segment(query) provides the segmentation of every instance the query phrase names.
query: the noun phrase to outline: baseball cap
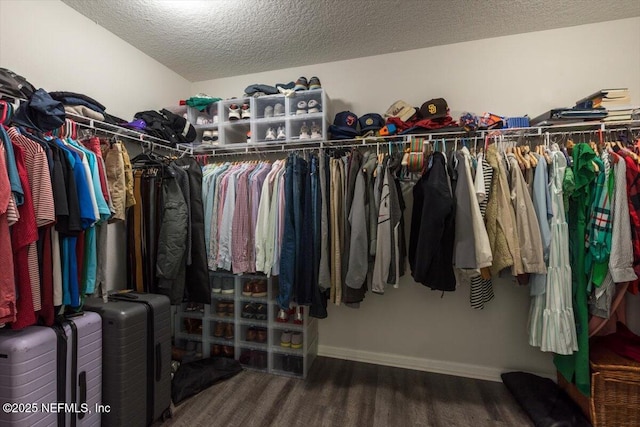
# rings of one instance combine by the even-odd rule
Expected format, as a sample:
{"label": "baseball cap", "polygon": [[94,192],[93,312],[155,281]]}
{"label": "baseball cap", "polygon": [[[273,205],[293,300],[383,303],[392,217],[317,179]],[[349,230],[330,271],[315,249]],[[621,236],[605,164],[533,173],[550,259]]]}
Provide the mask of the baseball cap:
{"label": "baseball cap", "polygon": [[13,123],[33,129],[37,129],[43,132],[49,132],[62,126],[65,122],[66,114],[62,103],[53,99],[44,89],[38,89],[33,94],[26,102],[22,102],[12,119]]}
{"label": "baseball cap", "polygon": [[437,99],[432,99],[423,103],[420,109],[420,113],[423,119],[435,119],[439,118],[446,117],[448,113],[448,106],[446,100],[442,98],[435,98]]}
{"label": "baseball cap", "polygon": [[333,126],[332,124],[329,130],[334,138],[339,139],[349,139],[354,137],[358,135],[359,133],[357,129],[358,117],[353,113],[349,111],[343,111],[335,115]]}
{"label": "baseball cap", "polygon": [[358,120],[360,127],[361,132],[364,133],[370,131],[377,131],[385,125],[385,122],[381,115],[374,113],[370,113],[362,116]]}
{"label": "baseball cap", "polygon": [[397,117],[404,122],[408,120],[416,113],[416,109],[406,102],[401,100],[398,100],[391,105],[386,112],[384,117]]}

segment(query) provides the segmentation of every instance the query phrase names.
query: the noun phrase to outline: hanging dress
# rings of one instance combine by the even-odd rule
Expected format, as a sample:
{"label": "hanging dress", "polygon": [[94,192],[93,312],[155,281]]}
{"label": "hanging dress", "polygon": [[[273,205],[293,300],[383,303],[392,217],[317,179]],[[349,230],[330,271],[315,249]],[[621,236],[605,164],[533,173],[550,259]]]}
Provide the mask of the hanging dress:
{"label": "hanging dress", "polygon": [[571,269],[569,254],[569,236],[563,201],[563,184],[566,167],[566,160],[562,152],[556,151],[552,154],[553,158],[551,181],[551,200],[553,215],[551,222],[551,240],[545,294],[546,298],[542,321],[541,350],[566,355],[578,350],[574,316],[572,305]]}

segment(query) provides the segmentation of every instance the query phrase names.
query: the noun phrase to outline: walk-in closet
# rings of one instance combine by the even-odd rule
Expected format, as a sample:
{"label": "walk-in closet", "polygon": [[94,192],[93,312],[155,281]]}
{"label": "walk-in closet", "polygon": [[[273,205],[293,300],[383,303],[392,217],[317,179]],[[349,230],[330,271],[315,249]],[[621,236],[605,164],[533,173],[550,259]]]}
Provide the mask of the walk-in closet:
{"label": "walk-in closet", "polygon": [[2,0],[0,8],[0,426],[110,427],[185,426],[555,426],[636,427],[640,422],[640,3],[633,0],[531,0],[527,2],[412,1],[120,0]]}

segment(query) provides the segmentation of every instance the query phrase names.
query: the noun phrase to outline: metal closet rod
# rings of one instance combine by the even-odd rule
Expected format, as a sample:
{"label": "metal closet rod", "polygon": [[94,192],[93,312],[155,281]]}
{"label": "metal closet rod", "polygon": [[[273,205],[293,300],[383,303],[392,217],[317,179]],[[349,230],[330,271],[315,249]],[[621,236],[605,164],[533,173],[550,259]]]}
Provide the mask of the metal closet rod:
{"label": "metal closet rod", "polygon": [[[202,152],[192,148],[192,155],[200,157],[225,157],[274,154],[286,152],[295,152],[311,150],[351,148],[356,147],[374,147],[378,150],[387,148],[391,149],[395,145],[407,145],[417,138],[423,139],[424,144],[439,142],[452,142],[466,140],[476,141],[476,143],[484,144],[485,140],[502,137],[509,139],[516,138],[531,138],[590,134],[597,135],[602,131],[608,133],[622,131],[640,130],[640,120],[612,124],[602,123],[596,123],[561,125],[557,128],[538,127],[532,128],[511,128],[479,131],[473,134],[458,132],[444,132],[421,134],[416,134],[387,137],[376,137],[348,140],[279,143],[263,143],[259,145],[250,143],[235,144],[206,147]],[[592,129],[579,129],[588,126]]]}
{"label": "metal closet rod", "polygon": [[[88,118],[67,112],[67,116],[75,120],[78,125],[137,141],[146,145],[150,149],[159,149],[176,152],[181,156],[189,155],[203,157],[233,156],[271,154],[285,152],[370,146],[379,148],[384,145],[399,144],[409,144],[413,138],[425,138],[425,143],[439,141],[454,141],[464,139],[473,139],[484,142],[487,137],[500,136],[510,138],[519,138],[583,134],[603,132],[640,130],[640,120],[635,120],[615,123],[599,122],[585,122],[521,128],[508,128],[489,130],[479,130],[472,133],[461,131],[447,131],[405,135],[396,135],[385,137],[376,137],[346,140],[338,140],[279,143],[262,143],[258,145],[254,143],[244,143],[207,147],[206,151],[202,152],[186,144],[179,144],[173,148],[168,141],[126,128],[101,121]],[[0,96],[10,98],[16,101],[26,101],[25,99],[6,94],[0,92]],[[270,147],[281,147],[275,150]]]}
{"label": "metal closet rod", "polygon": [[[66,112],[66,117],[73,121],[79,126],[110,134],[127,139],[136,141],[142,144],[143,148],[152,149],[161,149],[175,152],[182,156],[192,154],[192,149],[178,146],[172,148],[168,141],[143,133],[117,125],[94,119],[89,118],[72,113]],[[18,102],[26,101],[26,99],[17,97],[0,92],[0,98],[8,98]]]}

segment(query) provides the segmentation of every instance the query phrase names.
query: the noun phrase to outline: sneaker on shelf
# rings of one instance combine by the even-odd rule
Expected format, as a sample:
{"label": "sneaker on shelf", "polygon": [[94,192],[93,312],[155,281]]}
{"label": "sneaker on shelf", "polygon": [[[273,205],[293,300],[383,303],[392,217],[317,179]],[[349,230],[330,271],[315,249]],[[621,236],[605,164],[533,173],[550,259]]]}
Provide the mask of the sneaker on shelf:
{"label": "sneaker on shelf", "polygon": [[282,370],[287,372],[291,372],[292,370],[291,364],[290,357],[289,355],[282,355]]}
{"label": "sneaker on shelf", "polygon": [[303,312],[303,307],[301,306],[296,306],[294,317],[294,323],[299,325],[303,324],[304,315]]}
{"label": "sneaker on shelf", "polygon": [[321,111],[321,107],[320,103],[316,100],[313,99],[308,102],[308,111],[306,111],[310,114],[315,113],[317,113]]}
{"label": "sneaker on shelf", "polygon": [[205,131],[203,132],[202,143],[205,144],[211,144],[213,141],[213,132],[211,131]]}
{"label": "sneaker on shelf", "polygon": [[266,297],[267,295],[267,281],[265,280],[257,280],[253,282],[252,283],[251,287],[252,291],[252,296],[260,298],[261,297]]}
{"label": "sneaker on shelf", "polygon": [[218,344],[215,344],[211,346],[211,356],[216,357],[217,357],[221,356],[222,352],[222,346]]}
{"label": "sneaker on shelf", "polygon": [[257,332],[255,328],[251,327],[247,329],[246,334],[245,340],[248,342],[256,341],[257,336]]}
{"label": "sneaker on shelf", "polygon": [[221,322],[216,322],[215,324],[213,336],[216,337],[220,338],[223,337],[225,330],[225,323]]}
{"label": "sneaker on shelf", "polygon": [[229,358],[234,358],[235,355],[234,348],[233,346],[226,346],[226,345],[222,347],[222,356]]}
{"label": "sneaker on shelf", "polygon": [[277,130],[277,139],[280,140],[284,140],[286,139],[285,130],[283,126],[279,126]]}
{"label": "sneaker on shelf", "polygon": [[281,308],[280,308],[277,314],[276,321],[280,323],[288,323],[289,319],[289,315],[288,311]]}
{"label": "sneaker on shelf", "polygon": [[291,332],[287,331],[285,331],[281,334],[280,341],[280,346],[285,347],[291,347],[291,342],[292,336]]}
{"label": "sneaker on shelf", "polygon": [[310,138],[309,129],[305,121],[302,126],[301,126],[299,139],[301,140],[305,140]]}
{"label": "sneaker on shelf", "polygon": [[229,120],[239,120],[241,116],[240,109],[238,105],[236,104],[231,104],[229,107]]}
{"label": "sneaker on shelf", "polygon": [[285,114],[284,109],[284,105],[281,103],[276,103],[273,108],[273,115],[276,117],[282,116]]}
{"label": "sneaker on shelf", "polygon": [[303,358],[298,356],[291,356],[290,360],[291,366],[291,371],[296,374],[299,375],[303,375]]}
{"label": "sneaker on shelf", "polygon": [[222,278],[218,277],[214,277],[213,279],[212,290],[213,293],[221,293],[222,287]]}
{"label": "sneaker on shelf", "polygon": [[276,139],[275,130],[271,127],[269,128],[268,128],[266,133],[265,140],[270,141],[274,140]]}
{"label": "sneaker on shelf", "polygon": [[251,296],[252,294],[252,281],[247,281],[243,283],[242,294],[244,296]]}
{"label": "sneaker on shelf", "polygon": [[307,114],[307,102],[303,100],[302,100],[297,103],[297,108],[296,115]]}
{"label": "sneaker on shelf", "polygon": [[322,88],[321,83],[318,77],[314,76],[312,77],[311,77],[308,83],[308,88],[309,90],[320,89]]}
{"label": "sneaker on shelf", "polygon": [[218,115],[214,115],[213,117],[212,124],[216,125],[217,123],[218,125],[219,120]]}
{"label": "sneaker on shelf", "polygon": [[267,341],[267,329],[265,328],[256,328],[256,342],[261,343],[266,343]]}
{"label": "sneaker on shelf", "polygon": [[251,143],[252,142],[251,137],[251,131],[249,131],[251,130],[247,131],[246,136],[247,139],[246,140],[247,143]]}
{"label": "sneaker on shelf", "polygon": [[268,106],[266,106],[264,110],[264,118],[270,118],[274,116],[274,107],[270,105]]}
{"label": "sneaker on shelf", "polygon": [[211,132],[211,141],[212,145],[217,145],[218,137],[219,135],[218,130],[209,131]]}
{"label": "sneaker on shelf", "polygon": [[294,89],[292,90],[297,91],[309,90],[308,83],[306,77],[301,76],[295,83]]}
{"label": "sneaker on shelf", "polygon": [[223,278],[223,280],[221,292],[223,294],[233,294],[234,292],[234,279],[232,278]]}
{"label": "sneaker on shelf", "polygon": [[228,301],[226,308],[227,308],[226,313],[227,317],[234,317],[235,313],[235,306],[234,301],[230,301],[229,303]]}
{"label": "sneaker on shelf", "polygon": [[228,302],[224,301],[219,301],[216,306],[216,313],[218,316],[223,317],[227,316],[227,310]]}
{"label": "sneaker on shelf", "polygon": [[293,332],[291,335],[290,347],[293,349],[301,349],[303,345],[303,341],[302,334],[301,332]]}
{"label": "sneaker on shelf", "polygon": [[242,105],[241,110],[241,118],[244,119],[249,119],[251,118],[251,114],[250,105],[246,103]]}
{"label": "sneaker on shelf", "polygon": [[254,366],[258,368],[259,369],[266,369],[267,367],[267,353],[263,351],[256,351],[255,358],[255,362]]}
{"label": "sneaker on shelf", "polygon": [[255,304],[252,303],[248,303],[244,305],[242,309],[241,316],[243,318],[251,319],[255,318],[256,314],[256,308]]}
{"label": "sneaker on shelf", "polygon": [[230,340],[234,339],[234,324],[232,323],[227,323],[225,327],[225,331],[224,336],[225,339]]}
{"label": "sneaker on shelf", "polygon": [[255,318],[258,320],[267,320],[267,306],[264,304],[257,304],[256,307],[255,314]]}
{"label": "sneaker on shelf", "polygon": [[311,133],[310,138],[313,139],[320,139],[322,138],[322,134],[320,133],[320,129],[315,122],[312,122],[311,127]]}
{"label": "sneaker on shelf", "polygon": [[196,125],[202,125],[206,124],[206,118],[203,116],[198,116],[196,120]]}

